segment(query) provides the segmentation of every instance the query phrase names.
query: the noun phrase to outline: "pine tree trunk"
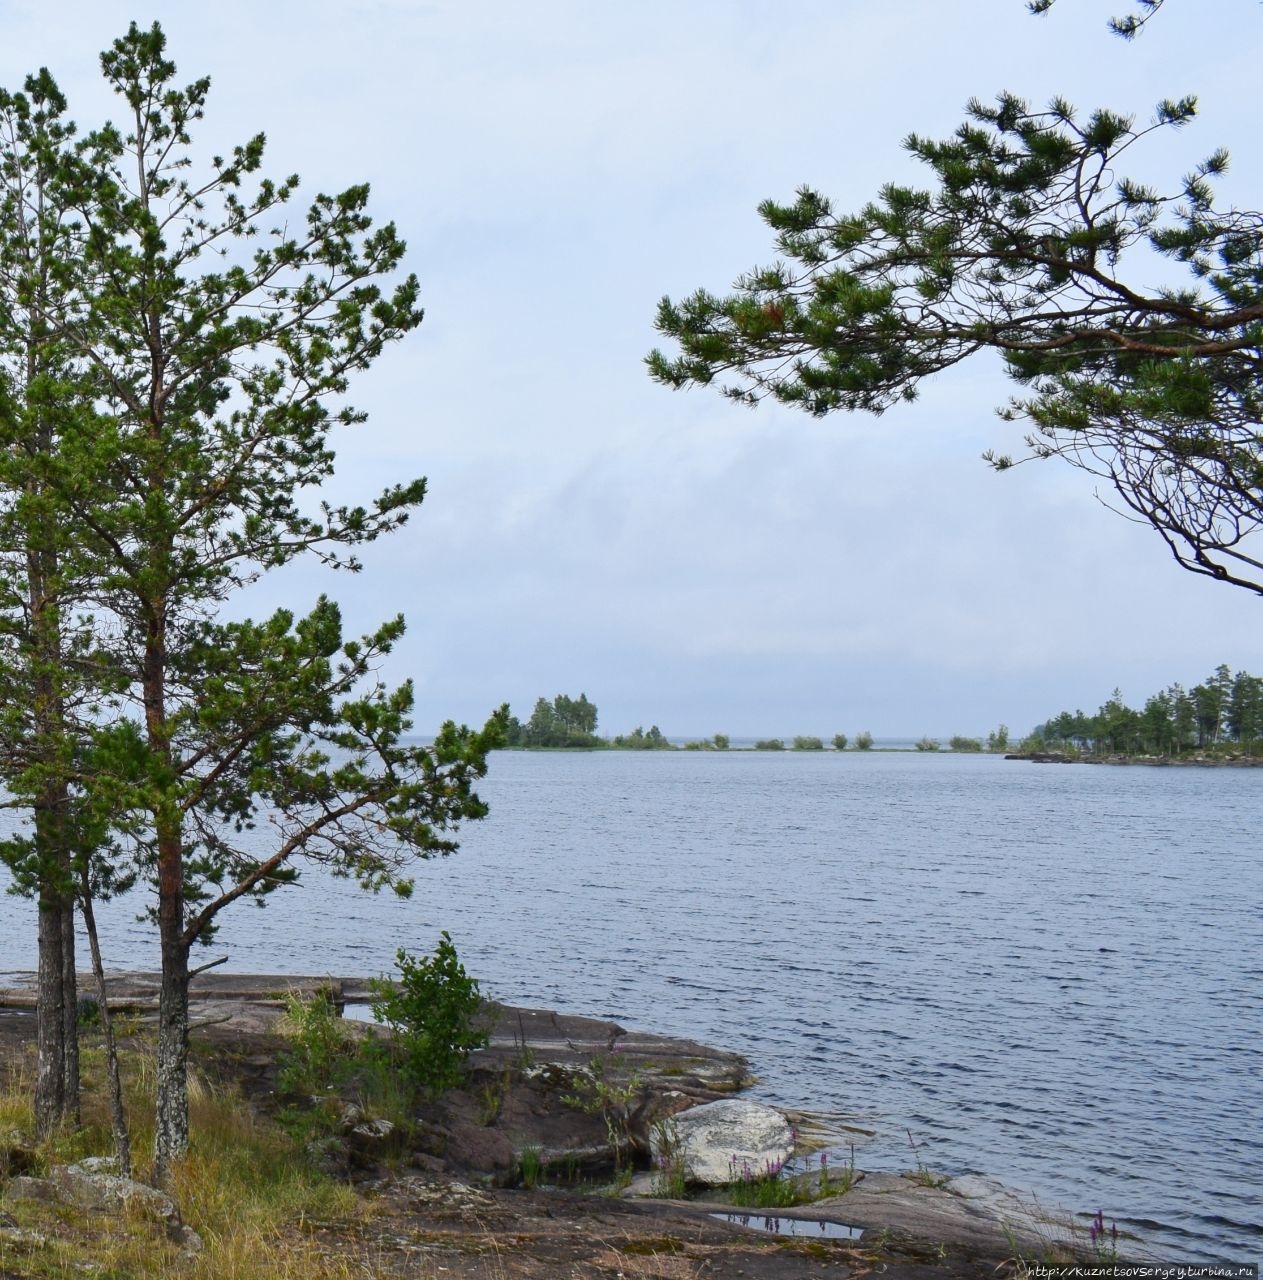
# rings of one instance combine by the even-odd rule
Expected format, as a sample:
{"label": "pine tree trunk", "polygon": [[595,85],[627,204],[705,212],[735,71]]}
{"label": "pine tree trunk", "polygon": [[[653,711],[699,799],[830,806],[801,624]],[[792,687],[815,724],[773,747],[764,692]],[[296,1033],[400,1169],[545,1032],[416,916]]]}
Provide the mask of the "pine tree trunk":
{"label": "pine tree trunk", "polygon": [[[68,858],[63,849],[55,854],[55,867],[42,870],[39,909],[37,1000],[37,1058],[35,1104],[37,1136],[44,1137],[65,1120],[80,1124],[80,1072],[78,1034],[77,979],[75,968],[74,901],[72,894],[60,892],[60,886],[69,877]],[[39,811],[36,819],[37,839],[46,846],[64,839],[60,821],[51,819],[47,811]]]}
{"label": "pine tree trunk", "polygon": [[37,1047],[35,1101],[35,1126],[37,1139],[47,1137],[62,1120],[65,1104],[65,1031],[62,933],[64,917],[61,901],[52,895],[46,881],[41,887],[38,910]]}
{"label": "pine tree trunk", "polygon": [[168,1182],[172,1163],[187,1153],[189,1137],[187,1062],[188,1058],[188,954],[177,933],[172,944],[164,924],[162,943],[163,968],[160,1001],[157,1076],[157,1101],[155,1119],[155,1184],[161,1186]]}
{"label": "pine tree trunk", "polygon": [[[38,531],[27,548],[27,601],[31,655],[32,731],[31,749],[44,774],[32,806],[39,885],[39,954],[36,1103],[36,1130],[43,1136],[66,1118],[79,1121],[79,1073],[74,924],[74,882],[67,833],[68,785],[58,761],[66,739],[65,708],[59,681],[62,653],[61,629],[52,585],[58,577],[57,555]],[[44,449],[50,448],[51,436],[45,424],[40,426],[36,439]],[[36,374],[33,361],[28,369],[28,379]]]}
{"label": "pine tree trunk", "polygon": [[172,1162],[187,1153],[189,1134],[187,1067],[188,1051],[188,944],[184,941],[183,846],[180,819],[160,812],[156,820],[158,852],[159,922],[162,974],[160,997],[155,1130],[155,1185],[163,1185],[168,1179]]}
{"label": "pine tree trunk", "polygon": [[[64,902],[61,931],[63,1003],[63,1116],[77,1127],[81,1122],[80,1089],[80,1066],[78,1020],[78,998],[74,917],[74,897],[68,893]],[[69,877],[69,866],[64,872]],[[68,855],[62,861],[69,863]]]}

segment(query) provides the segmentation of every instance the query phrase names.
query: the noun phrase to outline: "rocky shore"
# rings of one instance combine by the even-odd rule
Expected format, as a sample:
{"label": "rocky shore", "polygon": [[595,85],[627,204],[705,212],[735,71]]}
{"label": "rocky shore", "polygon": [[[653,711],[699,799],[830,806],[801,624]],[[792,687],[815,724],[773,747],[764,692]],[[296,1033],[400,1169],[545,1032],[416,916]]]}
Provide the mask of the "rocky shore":
{"label": "rocky shore", "polygon": [[1183,756],[1176,757],[1115,754],[1101,756],[1073,754],[1056,750],[1007,753],[1003,759],[1044,764],[1130,765],[1161,767],[1214,768],[1246,768],[1263,767],[1263,757],[1247,755]]}
{"label": "rocky shore", "polygon": [[[326,989],[339,1007],[352,1007],[367,999],[367,983],[358,979],[211,974],[197,978],[194,1016],[197,1069],[238,1089],[244,1105],[273,1116],[284,1106],[320,1106],[333,1117],[324,1135],[309,1142],[309,1158],[374,1202],[371,1239],[346,1239],[336,1223],[303,1228],[329,1234],[328,1247],[388,1254],[399,1267],[378,1274],[494,1276],[597,1275],[798,1277],[837,1267],[854,1274],[879,1266],[896,1275],[992,1275],[1018,1257],[1086,1254],[1087,1228],[982,1178],[945,1178],[923,1168],[907,1173],[820,1169],[801,1150],[840,1143],[845,1134],[835,1125],[746,1101],[737,1096],[752,1080],[744,1057],[695,1042],[624,1029],[611,1021],[491,1004],[484,1010],[491,1043],[471,1057],[463,1086],[422,1107],[406,1129],[366,1114],[353,1098],[286,1098],[277,1086],[277,1064],[286,1047],[280,1029],[285,995]],[[796,1144],[799,1153],[780,1176],[798,1180],[803,1203],[781,1208],[738,1208],[724,1183],[789,1160]],[[33,1033],[33,998],[28,982],[0,989],[0,1065],[28,1053]],[[53,1170],[45,1179],[17,1178],[22,1141],[10,1135],[8,1156],[0,1155],[0,1210],[27,1194],[57,1198],[57,1186],[83,1186],[82,1173]],[[110,1004],[143,1024],[156,1010],[157,975],[132,973],[110,979]],[[4,1225],[0,1211],[0,1264],[6,1264]],[[428,1269],[408,1269],[422,1256]]]}

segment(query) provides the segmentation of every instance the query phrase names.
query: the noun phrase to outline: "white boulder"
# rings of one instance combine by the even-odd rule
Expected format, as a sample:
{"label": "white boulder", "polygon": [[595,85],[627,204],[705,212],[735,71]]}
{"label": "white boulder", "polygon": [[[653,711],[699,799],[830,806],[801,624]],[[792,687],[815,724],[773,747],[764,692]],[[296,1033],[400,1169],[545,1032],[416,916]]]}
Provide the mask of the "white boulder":
{"label": "white boulder", "polygon": [[784,1114],[769,1106],[732,1097],[682,1111],[656,1127],[651,1139],[651,1154],[655,1164],[682,1162],[687,1180],[708,1185],[723,1185],[749,1177],[761,1176],[770,1169],[778,1171],[792,1154],[792,1129]]}

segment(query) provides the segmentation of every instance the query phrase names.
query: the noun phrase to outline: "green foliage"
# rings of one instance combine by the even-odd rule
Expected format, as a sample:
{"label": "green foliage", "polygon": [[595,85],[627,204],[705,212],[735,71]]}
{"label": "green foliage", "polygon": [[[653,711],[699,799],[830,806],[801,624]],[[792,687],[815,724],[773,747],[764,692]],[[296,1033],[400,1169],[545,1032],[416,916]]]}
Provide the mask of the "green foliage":
{"label": "green foliage", "polygon": [[832,739],[832,744],[835,750],[840,751],[844,751],[848,744],[848,738],[846,734],[840,733],[834,735]]}
{"label": "green foliage", "polygon": [[[133,25],[100,58],[124,122],[80,133],[61,123],[32,135],[59,238],[49,289],[39,296],[40,342],[51,355],[33,395],[46,428],[21,445],[38,462],[41,520],[59,541],[33,549],[52,553],[74,591],[54,604],[68,618],[81,606],[93,617],[49,642],[44,658],[72,655],[109,676],[104,687],[75,691],[89,734],[53,734],[62,781],[70,763],[83,794],[61,809],[121,859],[107,871],[138,866],[152,882],[164,967],[156,1148],[159,1180],[188,1144],[188,1101],[184,1059],[188,954],[194,943],[209,939],[220,911],[242,898],[257,902],[297,877],[295,862],[307,852],[368,888],[409,892],[408,861],[450,853],[458,824],[486,814],[474,787],[502,736],[507,711],[492,716],[480,732],[445,723],[429,747],[411,741],[412,686],[387,687],[377,673],[405,630],[402,617],[390,618],[358,639],[344,637],[339,607],[323,596],[298,613],[281,607],[259,621],[222,606],[264,574],[308,555],[331,567],[358,569],[357,549],[401,528],[425,497],[424,478],[405,478],[362,505],[320,501],[316,493],[334,474],[333,434],[364,420],[348,400],[351,378],[421,323],[418,281],[403,269],[404,245],[392,223],[374,223],[366,183],[300,200],[297,177],[266,178],[262,133],[216,155],[197,151],[192,138],[207,106],[210,80],[178,81],[161,28]],[[50,76],[27,80],[48,123],[66,108]],[[18,204],[0,195],[0,259],[10,265]],[[0,511],[11,498],[13,439],[0,439]],[[13,95],[0,95],[0,114],[22,110]]]}
{"label": "green foliage", "polygon": [[531,1189],[540,1185],[544,1178],[545,1170],[541,1150],[538,1146],[525,1146],[519,1154],[518,1163],[519,1176],[522,1186]]}
{"label": "green foliage", "polygon": [[65,99],[47,69],[27,78],[22,93],[0,89],[0,486],[0,779],[8,805],[28,811],[23,829],[0,840],[0,860],[13,874],[12,890],[37,897],[41,919],[38,954],[41,1012],[37,1034],[36,1127],[41,1136],[78,1115],[79,1082],[73,1060],[78,1028],[49,1008],[50,996],[70,1010],[76,999],[73,915],[76,892],[88,891],[100,899],[131,887],[136,871],[110,863],[109,837],[90,811],[82,768],[97,727],[117,709],[120,687],[109,627],[96,627],[92,605],[103,585],[101,560],[86,554],[61,497],[64,476],[77,472],[76,447],[95,427],[100,387],[56,331],[66,315],[85,323],[90,304],[78,266],[83,232],[76,199],[82,171]]}
{"label": "green foliage", "polygon": [[459,1083],[468,1054],[489,1042],[487,1032],[475,1024],[482,1003],[478,982],[467,975],[447,932],[443,932],[432,956],[415,958],[402,948],[396,954],[397,979],[393,982],[383,978],[370,981],[370,1006],[375,1020],[388,1026],[394,1034],[393,1054],[409,1085],[433,1097]]}
{"label": "green foliage", "polygon": [[951,737],[949,741],[949,747],[951,751],[968,753],[981,752],[984,748],[981,740],[957,735]]}
{"label": "green foliage", "polygon": [[873,745],[873,737],[869,731],[865,730],[857,734],[855,741],[855,748],[860,751],[867,751],[872,749]]}
{"label": "green foliage", "polygon": [[[1058,97],[1041,110],[1006,92],[993,103],[971,100],[963,123],[942,141],[913,133],[903,145],[926,173],[925,185],[887,184],[873,201],[853,212],[836,212],[827,196],[804,186],[788,204],[767,200],[758,208],[771,233],[774,261],[740,275],[727,296],[701,289],[680,301],[662,299],[655,323],[674,351],[653,350],[646,360],[652,377],[673,388],[713,385],[741,404],[770,398],[817,416],[856,408],[877,414],[915,398],[924,381],[980,352],[998,352],[1017,390],[1001,415],[1028,424],[1027,456],[1059,457],[1114,487],[1124,515],[1150,523],[1185,569],[1263,593],[1263,558],[1248,538],[1263,528],[1263,381],[1258,360],[1258,319],[1263,299],[1263,217],[1256,211],[1216,207],[1212,183],[1228,168],[1227,153],[1220,149],[1160,187],[1125,172],[1152,137],[1180,129],[1197,115],[1194,97],[1160,101],[1148,123],[1103,107],[1083,114]],[[1140,0],[1141,12],[1115,19],[1114,31],[1130,38],[1161,1]],[[1008,453],[986,455],[999,470],[1013,465]]]}
{"label": "green foliage", "polygon": [[[45,290],[35,299],[44,364],[37,382],[21,387],[29,417],[0,404],[0,433],[22,420],[20,438],[0,437],[0,513],[10,514],[19,450],[28,460],[43,529],[38,546],[3,537],[6,553],[29,550],[66,589],[49,614],[85,620],[43,636],[42,663],[105,674],[103,682],[46,690],[49,756],[77,847],[118,854],[117,862],[94,861],[90,879],[117,888],[138,867],[152,882],[164,967],[157,1129],[158,1178],[187,1146],[188,1102],[184,1060],[188,951],[212,935],[219,912],[241,898],[257,902],[297,877],[296,860],[313,851],[335,874],[408,893],[407,862],[453,851],[455,827],[487,812],[474,789],[508,714],[494,714],[480,732],[445,723],[430,747],[410,741],[413,688],[382,684],[378,672],[405,629],[396,616],[357,638],[344,637],[339,606],[323,596],[298,613],[281,607],[259,621],[221,607],[264,574],[306,556],[354,571],[359,548],[402,527],[426,495],[424,478],[405,478],[363,505],[319,501],[316,491],[334,475],[333,433],[364,420],[347,399],[351,378],[421,323],[418,279],[403,269],[404,244],[391,223],[375,224],[365,183],[300,201],[297,177],[266,178],[262,133],[216,155],[198,152],[192,137],[207,108],[210,80],[178,81],[161,28],[132,26],[101,55],[101,72],[119,100],[122,122],[79,133],[61,119],[66,104],[47,72],[27,80],[28,100],[0,93],[1,149],[20,139],[25,156],[4,155],[0,188],[38,159],[49,212]],[[8,272],[29,193],[20,200],[0,189],[0,257]],[[0,645],[0,742],[17,727]],[[72,692],[82,723],[56,725],[55,703]],[[8,333],[0,333],[0,359],[13,355]],[[3,400],[13,391],[7,367],[0,375]],[[16,115],[38,126],[23,134]],[[257,838],[265,821],[276,838]]]}
{"label": "green foliage", "polygon": [[280,1055],[277,1077],[278,1086],[285,1092],[316,1095],[335,1090],[349,1077],[355,1048],[353,1038],[339,1014],[328,991],[322,988],[308,1000],[294,991],[286,995],[286,1013],[280,1028],[290,1047]]}
{"label": "green foliage", "polygon": [[684,744],[684,749],[692,751],[720,751],[729,749],[730,741],[726,735],[716,733],[713,738],[709,740],[689,741]]}
{"label": "green foliage", "polygon": [[[1108,21],[1108,27],[1115,34],[1125,39],[1133,39],[1162,6],[1165,0],[1134,0],[1138,7],[1138,12],[1111,17]],[[1056,0],[1028,0],[1027,8],[1034,15],[1046,14],[1053,6]]]}
{"label": "green foliage", "polygon": [[559,748],[591,748],[605,745],[596,737],[597,709],[582,692],[576,700],[565,694],[558,694],[551,704],[543,698],[538,699],[528,722],[524,725],[514,716],[507,723],[506,745],[512,747]]}
{"label": "green foliage", "polygon": [[830,1171],[827,1153],[821,1152],[819,1158],[818,1196],[822,1198],[833,1195],[847,1194],[856,1184],[860,1176],[856,1168],[854,1143],[850,1148],[850,1156],[848,1164],[839,1172]]}
{"label": "green foliage", "polygon": [[1253,755],[1263,754],[1263,679],[1242,671],[1234,673],[1223,663],[1203,683],[1187,690],[1177,683],[1149,696],[1140,712],[1126,705],[1118,688],[1095,714],[1062,712],[1036,727],[1025,746],[1037,750],[1069,750],[1090,756],[1133,755],[1176,757],[1186,753]]}
{"label": "green foliage", "polygon": [[730,748],[730,740],[728,735],[716,733],[713,738],[714,749],[722,751]]}
{"label": "green foliage", "polygon": [[689,1171],[685,1146],[679,1134],[678,1126],[673,1116],[669,1116],[656,1122],[654,1128],[655,1146],[658,1153],[656,1162],[653,1194],[661,1198],[682,1199],[687,1195],[689,1181]]}
{"label": "green foliage", "polygon": [[1009,749],[1009,730],[1006,725],[1000,724],[997,729],[991,732],[988,736],[986,744],[986,751],[996,753],[1003,753]]}
{"label": "green foliage", "polygon": [[779,1161],[768,1161],[761,1170],[753,1168],[748,1161],[739,1161],[735,1155],[730,1161],[731,1195],[733,1204],[744,1207],[771,1208],[789,1207],[801,1203],[803,1198],[794,1182],[782,1177],[783,1163]]}
{"label": "green foliage", "polygon": [[600,1115],[605,1123],[607,1139],[614,1154],[616,1170],[620,1168],[625,1150],[631,1146],[630,1123],[633,1104],[641,1098],[643,1087],[639,1073],[634,1071],[620,1079],[605,1056],[596,1055],[591,1059],[587,1069],[579,1069],[573,1076],[574,1093],[561,1095],[561,1102],[592,1115]]}
{"label": "green foliage", "polygon": [[782,739],[776,738],[770,739],[760,739],[755,742],[753,749],[757,751],[785,751],[785,745]]}
{"label": "green foliage", "polygon": [[818,751],[823,750],[824,744],[821,738],[808,736],[796,736],[793,740],[792,745],[792,749],[796,751]]}
{"label": "green foliage", "polygon": [[656,725],[652,725],[647,732],[639,725],[629,735],[617,735],[609,745],[617,749],[632,750],[674,750],[675,748]]}
{"label": "green foliage", "polygon": [[935,739],[929,738],[928,736],[921,739],[915,743],[915,749],[919,752],[937,752],[940,748],[940,743]]}

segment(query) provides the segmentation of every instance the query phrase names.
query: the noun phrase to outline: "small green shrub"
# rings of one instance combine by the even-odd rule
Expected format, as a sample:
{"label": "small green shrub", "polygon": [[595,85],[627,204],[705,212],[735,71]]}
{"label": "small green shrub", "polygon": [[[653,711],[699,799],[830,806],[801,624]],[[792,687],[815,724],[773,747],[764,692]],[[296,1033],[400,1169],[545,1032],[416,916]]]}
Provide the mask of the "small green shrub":
{"label": "small green shrub", "polygon": [[796,736],[793,740],[793,750],[798,751],[818,751],[823,750],[824,745],[821,738],[813,736]]}
{"label": "small green shrub", "polygon": [[286,1013],[281,1025],[282,1032],[290,1042],[291,1048],[281,1055],[277,1078],[280,1087],[284,1092],[318,1094],[336,1088],[349,1072],[353,1048],[352,1036],[339,1016],[328,990],[320,989],[310,1000],[293,991],[285,997]]}
{"label": "small green shrub", "polygon": [[782,739],[758,739],[754,745],[754,750],[763,751],[781,751],[785,750],[785,745]]}
{"label": "small green shrub", "polygon": [[857,736],[855,742],[856,749],[862,751],[867,751],[872,749],[873,743],[873,736],[866,730],[860,732]]}
{"label": "small green shrub", "polygon": [[915,743],[915,749],[919,752],[937,752],[940,748],[940,742],[927,736]]}
{"label": "small green shrub", "polygon": [[541,1150],[538,1146],[527,1146],[522,1149],[519,1156],[519,1172],[522,1185],[529,1189],[539,1186],[543,1180],[545,1171]]}
{"label": "small green shrub", "polygon": [[834,749],[838,751],[844,751],[848,744],[848,738],[846,734],[840,733],[834,735],[832,742]]}
{"label": "small green shrub", "polygon": [[459,1083],[464,1063],[472,1051],[489,1043],[487,1033],[474,1025],[482,1003],[478,982],[467,975],[447,932],[443,931],[433,956],[416,958],[401,948],[395,955],[399,978],[393,983],[383,978],[370,981],[370,1006],[375,1020],[388,1026],[394,1033],[394,1047],[404,1076],[413,1087],[434,1097]]}
{"label": "small green shrub", "polygon": [[587,1070],[579,1069],[573,1076],[574,1093],[560,1095],[562,1103],[593,1115],[600,1115],[605,1123],[608,1141],[614,1156],[616,1172],[621,1168],[624,1151],[631,1146],[629,1127],[632,1105],[642,1094],[642,1082],[639,1072],[634,1071],[624,1079],[617,1081],[607,1069],[607,1061],[598,1054],[591,1059]]}

